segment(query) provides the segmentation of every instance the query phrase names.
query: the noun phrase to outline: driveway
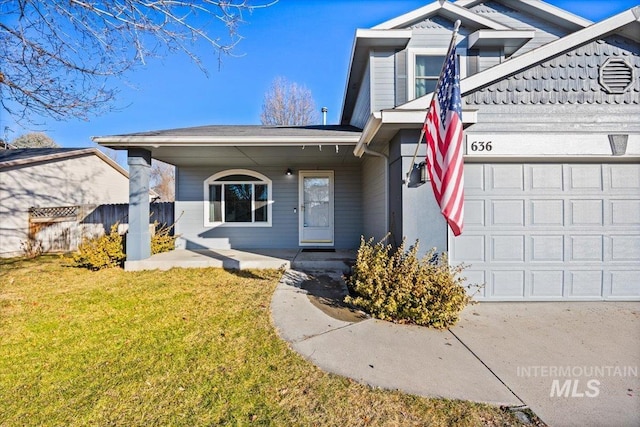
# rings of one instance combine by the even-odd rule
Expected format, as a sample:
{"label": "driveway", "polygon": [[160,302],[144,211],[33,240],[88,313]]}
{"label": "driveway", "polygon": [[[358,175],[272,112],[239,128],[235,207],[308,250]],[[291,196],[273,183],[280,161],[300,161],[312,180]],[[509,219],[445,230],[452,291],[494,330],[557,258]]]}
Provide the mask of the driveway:
{"label": "driveway", "polygon": [[292,348],[323,370],[345,376],[370,385],[424,396],[477,401],[517,408],[527,405],[549,426],[640,426],[640,302],[484,303],[469,306],[463,311],[460,322],[449,330],[441,331],[410,325],[400,325],[359,316],[340,303],[347,290],[338,273],[308,274],[291,270],[284,275],[274,294],[271,305],[273,321],[281,337],[290,343]]}
{"label": "driveway", "polygon": [[544,421],[551,426],[640,426],[640,379],[638,370],[640,363],[640,302],[591,302],[559,303],[545,302],[541,303],[483,303],[465,308],[460,323],[450,330],[473,353],[503,382]]}

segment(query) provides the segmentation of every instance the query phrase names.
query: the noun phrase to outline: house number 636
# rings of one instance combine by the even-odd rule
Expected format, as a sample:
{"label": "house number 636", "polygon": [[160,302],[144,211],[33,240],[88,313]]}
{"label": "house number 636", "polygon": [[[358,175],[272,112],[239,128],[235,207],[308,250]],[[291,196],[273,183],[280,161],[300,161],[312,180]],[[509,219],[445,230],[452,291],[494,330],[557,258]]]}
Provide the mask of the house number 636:
{"label": "house number 636", "polygon": [[472,152],[481,151],[492,151],[492,141],[473,141],[470,147]]}

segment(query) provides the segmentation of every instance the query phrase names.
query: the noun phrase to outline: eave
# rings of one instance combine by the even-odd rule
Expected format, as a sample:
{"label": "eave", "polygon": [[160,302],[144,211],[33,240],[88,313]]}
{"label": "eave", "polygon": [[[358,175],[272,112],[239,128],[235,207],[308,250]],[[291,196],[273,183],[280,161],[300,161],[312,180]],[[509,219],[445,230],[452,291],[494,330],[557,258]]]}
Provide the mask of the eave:
{"label": "eave", "polygon": [[[363,130],[360,138],[353,152],[356,157],[361,157],[364,153],[366,147],[378,138],[387,139],[401,129],[420,129],[423,125],[426,115],[426,111],[422,109],[418,110],[403,110],[391,109],[378,111],[371,114]],[[463,125],[467,125],[477,123],[477,110],[473,109],[463,109],[462,114]]]}
{"label": "eave", "polygon": [[510,56],[523,46],[529,41],[535,37],[535,31],[531,30],[478,30],[468,36],[468,48],[484,48],[497,47],[502,48],[506,56]]}

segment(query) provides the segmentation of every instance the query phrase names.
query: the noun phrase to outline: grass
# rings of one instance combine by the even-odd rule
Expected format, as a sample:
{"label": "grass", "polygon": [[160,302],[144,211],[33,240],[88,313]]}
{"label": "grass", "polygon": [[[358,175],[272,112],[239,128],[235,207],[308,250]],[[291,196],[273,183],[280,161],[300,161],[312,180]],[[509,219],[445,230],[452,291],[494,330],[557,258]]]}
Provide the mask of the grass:
{"label": "grass", "polygon": [[276,271],[231,272],[216,269],[190,269],[129,273],[116,268],[94,272],[69,266],[69,261],[54,257],[41,257],[35,260],[0,260],[0,426],[36,425],[51,426],[99,426],[320,425],[337,426],[378,425],[490,426],[519,425],[513,414],[495,407],[467,402],[424,398],[376,389],[321,371],[294,353],[277,336],[270,321],[269,302],[281,274]]}

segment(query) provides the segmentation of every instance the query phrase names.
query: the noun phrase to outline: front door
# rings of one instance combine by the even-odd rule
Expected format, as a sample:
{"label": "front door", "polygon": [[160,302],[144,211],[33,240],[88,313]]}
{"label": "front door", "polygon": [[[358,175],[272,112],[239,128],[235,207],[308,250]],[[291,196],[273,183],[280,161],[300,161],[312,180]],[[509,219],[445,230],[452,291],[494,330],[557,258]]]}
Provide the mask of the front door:
{"label": "front door", "polygon": [[299,218],[299,244],[302,246],[333,246],[334,242],[334,175],[333,171],[300,171],[299,190],[299,199],[300,203]]}

